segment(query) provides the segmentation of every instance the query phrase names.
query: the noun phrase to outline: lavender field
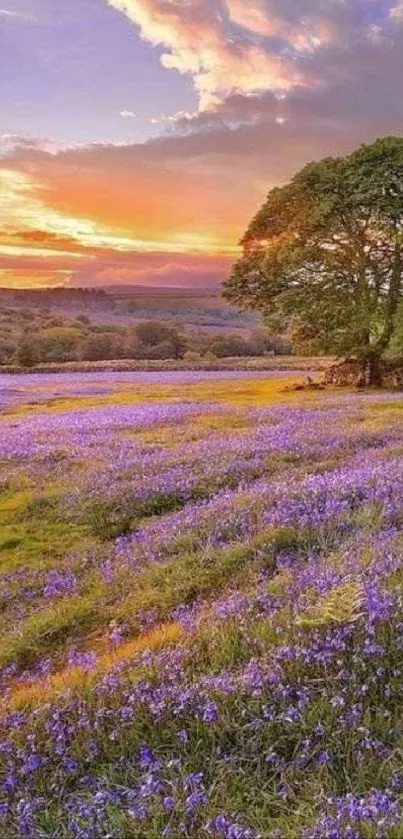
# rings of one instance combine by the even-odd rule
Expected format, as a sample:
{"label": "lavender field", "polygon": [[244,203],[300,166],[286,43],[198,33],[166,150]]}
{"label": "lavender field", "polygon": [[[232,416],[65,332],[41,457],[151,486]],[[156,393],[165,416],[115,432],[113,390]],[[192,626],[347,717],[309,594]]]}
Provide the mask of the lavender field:
{"label": "lavender field", "polygon": [[0,837],[46,839],[150,839],[188,837],[199,839],[398,839],[403,833],[403,398],[393,393],[287,392],[296,374],[197,373],[157,374],[77,374],[0,376],[0,762]]}

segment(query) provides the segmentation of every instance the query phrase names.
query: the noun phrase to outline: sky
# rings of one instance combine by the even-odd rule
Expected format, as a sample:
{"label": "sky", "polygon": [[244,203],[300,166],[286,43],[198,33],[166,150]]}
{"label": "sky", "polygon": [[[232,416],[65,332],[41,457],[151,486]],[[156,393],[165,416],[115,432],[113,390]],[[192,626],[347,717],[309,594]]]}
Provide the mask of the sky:
{"label": "sky", "polygon": [[344,153],[384,135],[403,135],[403,0],[0,0],[0,287],[140,285],[214,287],[226,277],[238,252],[238,241],[270,188],[285,182],[308,161]]}

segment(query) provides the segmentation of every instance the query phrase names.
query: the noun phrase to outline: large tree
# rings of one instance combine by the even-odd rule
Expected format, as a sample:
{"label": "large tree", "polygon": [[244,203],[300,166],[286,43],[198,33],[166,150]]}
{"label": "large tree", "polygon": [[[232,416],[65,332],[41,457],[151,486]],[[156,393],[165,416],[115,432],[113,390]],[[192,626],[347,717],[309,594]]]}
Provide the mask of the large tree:
{"label": "large tree", "polygon": [[380,360],[389,346],[396,328],[396,318],[402,299],[403,279],[403,138],[389,137],[360,148],[348,157],[326,159],[307,165],[287,185],[272,189],[263,205],[249,226],[242,241],[243,252],[225,286],[224,296],[239,305],[261,310],[266,316],[291,319],[307,340],[314,340],[320,350],[340,354],[353,354],[358,357],[371,385],[380,383]]}

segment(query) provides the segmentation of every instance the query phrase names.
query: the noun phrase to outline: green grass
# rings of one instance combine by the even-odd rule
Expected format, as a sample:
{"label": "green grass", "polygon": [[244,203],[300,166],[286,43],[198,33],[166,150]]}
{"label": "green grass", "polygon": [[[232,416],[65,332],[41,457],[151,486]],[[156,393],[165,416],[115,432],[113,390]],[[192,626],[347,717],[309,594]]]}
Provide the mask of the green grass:
{"label": "green grass", "polygon": [[239,575],[254,568],[263,568],[267,571],[274,571],[276,552],[296,542],[297,538],[294,532],[280,531],[258,539],[248,545],[235,545],[207,554],[203,551],[184,553],[172,558],[169,564],[153,565],[129,577],[124,572],[111,588],[94,572],[87,582],[88,591],[83,595],[61,600],[21,621],[0,639],[0,666],[4,667],[14,662],[25,666],[43,655],[53,652],[61,652],[71,642],[92,631],[103,632],[113,619],[126,622],[134,633],[140,631],[142,614],[151,612],[157,620],[165,621],[177,606],[190,603],[219,593],[230,580],[235,585]]}
{"label": "green grass", "polygon": [[20,567],[44,568],[63,560],[65,555],[75,550],[84,551],[94,543],[89,528],[85,523],[73,521],[65,516],[62,509],[62,501],[66,488],[54,486],[48,488],[47,492],[36,496],[35,490],[9,491],[0,496],[0,535],[1,569],[2,573],[8,573]]}

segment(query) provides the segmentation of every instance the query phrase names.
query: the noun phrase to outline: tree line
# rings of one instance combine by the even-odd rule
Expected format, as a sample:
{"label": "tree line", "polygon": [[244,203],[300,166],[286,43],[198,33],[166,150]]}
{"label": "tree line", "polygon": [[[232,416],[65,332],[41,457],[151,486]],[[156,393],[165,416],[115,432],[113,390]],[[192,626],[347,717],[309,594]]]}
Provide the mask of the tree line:
{"label": "tree line", "polygon": [[17,364],[28,368],[41,363],[61,363],[71,361],[97,361],[127,358],[141,360],[185,359],[194,362],[207,356],[211,361],[215,358],[260,356],[273,353],[277,354],[290,353],[291,347],[287,340],[271,336],[265,328],[256,328],[245,336],[234,332],[205,332],[201,330],[180,329],[164,321],[150,320],[127,326],[91,323],[88,315],[79,315],[73,321],[42,310],[4,308],[0,310],[0,365]]}

